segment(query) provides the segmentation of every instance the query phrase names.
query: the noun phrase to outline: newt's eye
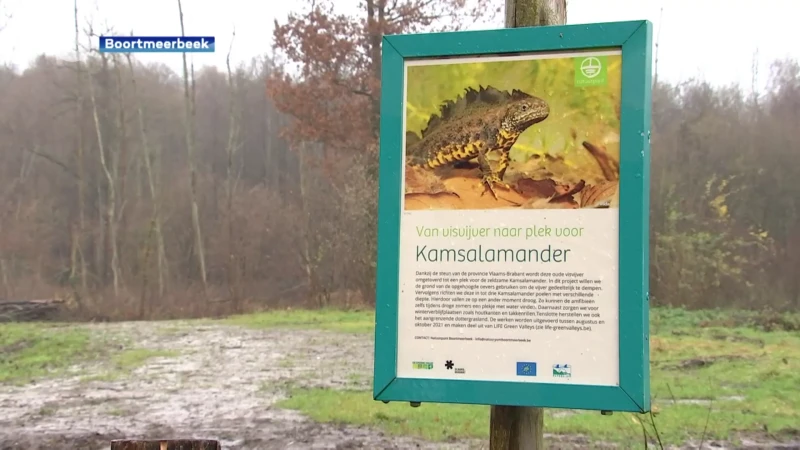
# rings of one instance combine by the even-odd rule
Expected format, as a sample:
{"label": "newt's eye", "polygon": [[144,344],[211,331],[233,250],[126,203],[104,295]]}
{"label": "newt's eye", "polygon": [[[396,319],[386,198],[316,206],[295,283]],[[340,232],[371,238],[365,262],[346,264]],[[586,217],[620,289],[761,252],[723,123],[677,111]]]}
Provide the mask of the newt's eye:
{"label": "newt's eye", "polygon": [[528,109],[528,105],[522,105],[521,109],[524,111]]}

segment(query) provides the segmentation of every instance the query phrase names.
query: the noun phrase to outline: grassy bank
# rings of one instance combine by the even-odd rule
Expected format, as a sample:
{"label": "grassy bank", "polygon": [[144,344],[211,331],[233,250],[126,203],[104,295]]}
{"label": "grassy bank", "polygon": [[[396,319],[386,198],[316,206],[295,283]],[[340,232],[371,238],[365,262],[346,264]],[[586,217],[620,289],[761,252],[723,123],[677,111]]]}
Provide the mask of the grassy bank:
{"label": "grassy bank", "polygon": [[333,309],[311,310],[292,310],[279,310],[252,314],[233,316],[221,321],[226,324],[260,329],[267,328],[316,329],[349,333],[372,333],[374,329],[374,311],[346,311]]}
{"label": "grassy bank", "polygon": [[[664,445],[704,439],[721,439],[735,441],[741,436],[756,435],[781,440],[797,437],[800,420],[800,331],[800,316],[752,313],[739,311],[688,311],[677,309],[655,309],[651,317],[652,394],[655,414],[653,420]],[[392,434],[417,436],[436,441],[458,438],[488,438],[488,408],[483,406],[428,404],[412,409],[406,404],[385,404],[373,401],[370,392],[317,389],[297,389],[278,406],[301,411],[317,421],[372,426]],[[611,416],[602,416],[596,412],[548,410],[546,424],[547,433],[585,435],[593,441],[609,441],[631,446],[641,446],[643,423],[650,436],[656,436],[650,416],[618,413]],[[229,319],[233,323],[255,327],[317,328],[338,331],[370,333],[374,315],[370,312],[320,311],[270,313]]]}
{"label": "grassy bank", "polygon": [[58,373],[82,358],[91,357],[91,342],[89,333],[84,329],[74,327],[25,323],[7,323],[0,325],[0,383],[20,384],[25,383],[34,378]]}
{"label": "grassy bank", "polygon": [[83,378],[84,381],[107,381],[124,376],[153,357],[175,357],[177,353],[157,350],[134,348],[119,341],[110,343],[100,336],[92,334],[88,328],[73,324],[25,323],[1,323],[0,328],[0,384],[21,385],[37,379],[53,377],[64,375],[69,368],[77,364],[88,362],[106,361],[106,365],[101,368],[101,372]]}

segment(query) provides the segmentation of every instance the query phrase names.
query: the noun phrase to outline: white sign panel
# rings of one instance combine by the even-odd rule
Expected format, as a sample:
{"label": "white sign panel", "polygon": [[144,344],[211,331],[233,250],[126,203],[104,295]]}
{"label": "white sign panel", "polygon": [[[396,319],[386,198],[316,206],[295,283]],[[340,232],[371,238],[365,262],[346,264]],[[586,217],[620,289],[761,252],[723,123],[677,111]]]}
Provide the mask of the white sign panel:
{"label": "white sign panel", "polygon": [[584,384],[615,386],[619,384],[618,193],[619,167],[619,101],[621,89],[621,54],[614,51],[545,55],[406,62],[406,168],[400,242],[400,279],[397,377]]}

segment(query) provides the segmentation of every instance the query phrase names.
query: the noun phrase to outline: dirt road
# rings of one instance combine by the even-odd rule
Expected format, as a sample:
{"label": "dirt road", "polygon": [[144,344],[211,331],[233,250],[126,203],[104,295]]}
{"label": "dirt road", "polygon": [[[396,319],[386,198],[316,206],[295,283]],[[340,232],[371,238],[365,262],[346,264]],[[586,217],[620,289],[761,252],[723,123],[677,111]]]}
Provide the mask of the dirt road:
{"label": "dirt road", "polygon": [[369,386],[372,367],[372,342],[363,336],[317,331],[253,330],[215,325],[165,323],[90,324],[92,333],[112,346],[125,346],[124,341],[134,342],[136,347],[174,353],[168,356],[151,358],[128,374],[114,371],[107,360],[72,368],[71,375],[20,387],[0,386],[0,449],[108,449],[110,439],[126,437],[196,437],[220,439],[225,450],[264,449],[341,449],[360,448],[383,449],[470,448],[469,442],[447,445],[384,436],[379,431],[362,428],[317,424],[295,412],[272,406],[286,394],[286,384],[323,387]]}

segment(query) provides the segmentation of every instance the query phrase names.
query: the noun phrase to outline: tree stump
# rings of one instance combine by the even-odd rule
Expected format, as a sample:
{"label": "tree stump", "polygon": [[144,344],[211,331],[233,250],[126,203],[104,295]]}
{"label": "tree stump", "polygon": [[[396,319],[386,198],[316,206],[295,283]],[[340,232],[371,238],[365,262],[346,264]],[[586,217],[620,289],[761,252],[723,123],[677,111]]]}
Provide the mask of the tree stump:
{"label": "tree stump", "polygon": [[111,442],[111,450],[221,450],[221,446],[219,442],[215,440],[191,439],[171,439],[169,440],[115,440]]}

